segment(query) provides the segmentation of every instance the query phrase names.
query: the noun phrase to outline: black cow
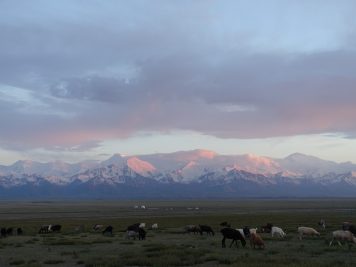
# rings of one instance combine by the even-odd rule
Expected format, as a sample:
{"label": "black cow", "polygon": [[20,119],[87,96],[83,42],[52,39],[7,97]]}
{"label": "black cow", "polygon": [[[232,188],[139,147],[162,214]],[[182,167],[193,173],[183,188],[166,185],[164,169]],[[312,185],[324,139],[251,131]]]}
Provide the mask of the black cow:
{"label": "black cow", "polygon": [[133,231],[138,232],[139,228],[140,229],[139,225],[140,227],[140,223],[136,223],[134,224],[133,224],[127,227],[127,231]]}
{"label": "black cow", "polygon": [[106,227],[102,233],[104,235],[108,234],[113,235],[113,227],[109,225],[109,226]]}
{"label": "black cow", "polygon": [[269,223],[268,222],[265,226],[261,226],[261,232],[264,233],[271,233],[271,229],[272,231],[273,224]]}
{"label": "black cow", "polygon": [[2,227],[4,228],[1,228],[0,233],[1,233],[1,237],[4,238],[8,235],[7,234],[6,228]]}
{"label": "black cow", "polygon": [[61,231],[61,227],[63,226],[57,224],[55,225],[50,225],[49,227],[49,231],[54,232],[60,232]]}
{"label": "black cow", "polygon": [[349,230],[349,229],[353,224],[349,222],[343,222],[342,227],[342,228],[344,231]]}
{"label": "black cow", "polygon": [[17,228],[17,232],[16,230],[17,234],[18,235],[22,235],[23,233],[23,232],[22,228]]}
{"label": "black cow", "polygon": [[348,229],[353,235],[356,235],[356,229],[355,225],[351,224]]}
{"label": "black cow", "polygon": [[224,228],[219,232],[221,232],[223,236],[222,243],[222,247],[224,248],[226,247],[225,240],[228,239],[232,239],[232,241],[230,245],[231,248],[234,242],[238,247],[237,240],[240,240],[242,244],[243,247],[245,247],[246,243],[246,241],[239,231],[232,228]]}
{"label": "black cow", "polygon": [[139,228],[138,230],[138,234],[139,240],[144,240],[146,236],[146,232],[143,228]]}
{"label": "black cow", "polygon": [[250,238],[251,233],[250,232],[250,228],[248,226],[244,226],[243,228],[243,232],[246,238]]}
{"label": "black cow", "polygon": [[200,233],[200,229],[199,226],[195,225],[187,225],[184,227],[184,231],[187,233],[192,233],[197,234],[195,233]]}
{"label": "black cow", "polygon": [[51,226],[49,225],[42,225],[40,228],[38,233],[41,234],[45,234],[49,233],[50,229]]}
{"label": "black cow", "polygon": [[9,235],[7,236],[12,235],[13,235],[13,228],[11,227],[9,228],[7,228],[6,231],[6,235]]}
{"label": "black cow", "polygon": [[199,225],[199,231],[202,236],[204,231],[205,233],[206,231],[207,235],[213,235],[214,237],[214,232],[212,228],[210,226],[204,225]]}

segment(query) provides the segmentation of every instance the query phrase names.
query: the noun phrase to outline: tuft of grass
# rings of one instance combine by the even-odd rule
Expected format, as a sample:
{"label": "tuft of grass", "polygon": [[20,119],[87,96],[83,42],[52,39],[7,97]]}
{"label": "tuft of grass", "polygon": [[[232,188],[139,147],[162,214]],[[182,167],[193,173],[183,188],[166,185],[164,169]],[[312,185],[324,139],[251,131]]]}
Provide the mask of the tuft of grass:
{"label": "tuft of grass", "polygon": [[25,260],[21,259],[22,260],[14,260],[9,262],[10,265],[21,265],[25,264]]}
{"label": "tuft of grass", "polygon": [[61,259],[48,259],[50,260],[46,260],[42,263],[47,264],[58,264],[65,263],[65,261]]}

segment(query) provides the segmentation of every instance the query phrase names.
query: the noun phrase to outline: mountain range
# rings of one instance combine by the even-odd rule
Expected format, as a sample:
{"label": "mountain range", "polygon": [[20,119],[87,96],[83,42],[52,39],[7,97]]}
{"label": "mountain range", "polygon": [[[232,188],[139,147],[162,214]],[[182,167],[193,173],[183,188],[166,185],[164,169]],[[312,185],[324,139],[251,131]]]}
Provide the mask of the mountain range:
{"label": "mountain range", "polygon": [[133,156],[125,156],[118,153],[103,161],[85,161],[73,164],[60,161],[42,163],[30,160],[18,161],[11,165],[0,165],[0,199],[47,199],[52,198],[59,199],[63,198],[74,199],[125,199],[148,198],[155,199],[206,198],[272,197],[356,197],[356,165],[350,162],[338,163],[317,158],[317,157],[296,153],[280,159],[259,156],[251,154],[239,155],[220,155],[210,150],[195,150],[170,153]]}

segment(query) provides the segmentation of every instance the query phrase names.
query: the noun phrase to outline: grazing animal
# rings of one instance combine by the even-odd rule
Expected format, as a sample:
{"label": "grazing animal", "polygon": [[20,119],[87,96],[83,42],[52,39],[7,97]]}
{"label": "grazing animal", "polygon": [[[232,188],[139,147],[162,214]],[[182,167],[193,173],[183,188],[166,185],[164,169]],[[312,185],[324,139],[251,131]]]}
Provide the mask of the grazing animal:
{"label": "grazing animal", "polygon": [[352,243],[356,243],[356,239],[352,233],[348,230],[344,231],[345,230],[337,230],[332,232],[332,239],[329,244],[329,246],[331,246],[334,240],[338,240],[337,241],[340,247],[341,245],[340,241],[346,241],[350,244],[349,245]]}
{"label": "grazing animal", "polygon": [[61,230],[61,228],[62,226],[58,224],[54,225],[50,225],[49,227],[49,231],[52,232],[60,232]]}
{"label": "grazing animal", "polygon": [[79,225],[75,227],[74,228],[74,232],[79,233],[85,232],[84,231],[85,228],[84,225]]}
{"label": "grazing animal", "polygon": [[154,230],[158,229],[158,225],[159,224],[155,223],[153,225],[152,223],[151,229]]}
{"label": "grazing animal", "polygon": [[350,224],[348,228],[348,229],[352,234],[356,235],[356,229],[355,225],[351,224]]}
{"label": "grazing animal", "polygon": [[356,235],[356,229],[355,225],[350,222],[343,222],[342,226],[342,230],[346,231],[347,230],[351,232],[352,234]]}
{"label": "grazing animal", "polygon": [[202,236],[205,231],[207,234],[208,235],[213,235],[214,237],[214,232],[213,230],[210,226],[206,225],[199,225],[199,231]]}
{"label": "grazing animal", "polygon": [[138,232],[138,231],[140,224],[141,223],[137,223],[133,224],[127,227],[127,230],[130,231],[130,230]]}
{"label": "grazing animal", "polygon": [[225,221],[221,223],[220,222],[220,226],[225,227],[231,227],[231,223],[230,225],[229,223]]}
{"label": "grazing animal", "polygon": [[129,239],[132,237],[134,239],[136,239],[138,237],[139,240],[144,240],[146,237],[146,231],[142,228],[138,228],[135,230],[127,230],[126,233],[126,238]]}
{"label": "grazing animal", "polygon": [[51,225],[42,225],[40,228],[38,233],[41,234],[46,234],[50,232],[50,229]]}
{"label": "grazing animal", "polygon": [[267,225],[261,226],[261,232],[264,233],[271,233],[271,230],[273,226],[273,224],[269,223],[265,224]]}
{"label": "grazing animal", "polygon": [[113,235],[113,227],[110,225],[106,227],[102,232],[103,235],[107,235],[108,234]]}
{"label": "grazing animal", "polygon": [[320,219],[320,221],[318,223],[319,227],[323,229],[324,231],[326,227],[326,223],[324,219]]}
{"label": "grazing animal", "polygon": [[4,228],[1,228],[0,232],[1,234],[1,238],[5,238],[7,235],[7,233],[6,228],[2,227]]}
{"label": "grazing animal", "polygon": [[249,228],[245,226],[245,227],[241,229],[241,228],[235,230],[238,230],[244,238],[249,238],[251,233],[255,233],[257,232],[257,228]]}
{"label": "grazing animal", "polygon": [[256,248],[256,246],[259,248],[264,249],[265,247],[264,241],[262,240],[261,236],[256,233],[251,233],[250,239],[250,243],[251,247]]}
{"label": "grazing animal", "polygon": [[17,235],[22,235],[23,233],[23,232],[22,228],[17,228]]}
{"label": "grazing animal", "polygon": [[195,233],[200,233],[200,228],[198,226],[194,225],[186,225],[184,228],[185,232],[188,233],[192,233],[197,234]]}
{"label": "grazing animal", "polygon": [[345,230],[349,230],[349,229],[352,224],[353,223],[347,222],[343,222],[342,226],[342,230],[347,231]]}
{"label": "grazing animal", "polygon": [[13,235],[13,228],[11,227],[9,228],[7,228],[6,231],[6,235],[9,235],[7,236],[12,235]]}
{"label": "grazing animal", "polygon": [[274,226],[273,226],[271,230],[271,234],[273,238],[275,235],[280,237],[283,238],[287,235],[285,233],[280,227]]}
{"label": "grazing animal", "polygon": [[232,228],[230,228],[226,227],[228,228],[224,228],[219,232],[221,232],[223,236],[222,243],[222,247],[224,248],[226,247],[225,240],[228,239],[232,239],[232,241],[230,245],[231,248],[234,242],[238,247],[237,240],[240,240],[242,244],[243,247],[245,247],[246,243],[246,241],[242,234],[239,231]]}
{"label": "grazing animal", "polygon": [[104,228],[104,225],[96,224],[95,224],[92,229],[95,231],[98,231]]}
{"label": "grazing animal", "polygon": [[126,233],[126,238],[128,239],[132,238],[134,239],[138,238],[138,232],[131,230],[127,230]]}
{"label": "grazing animal", "polygon": [[139,228],[138,233],[139,240],[145,240],[146,236],[146,232],[143,228]]}
{"label": "grazing animal", "polygon": [[139,228],[145,228],[146,227],[146,223],[140,223],[139,226]]}
{"label": "grazing animal", "polygon": [[302,240],[302,238],[304,235],[308,236],[312,236],[317,235],[315,236],[320,236],[320,233],[313,228],[309,227],[298,227],[299,239]]}

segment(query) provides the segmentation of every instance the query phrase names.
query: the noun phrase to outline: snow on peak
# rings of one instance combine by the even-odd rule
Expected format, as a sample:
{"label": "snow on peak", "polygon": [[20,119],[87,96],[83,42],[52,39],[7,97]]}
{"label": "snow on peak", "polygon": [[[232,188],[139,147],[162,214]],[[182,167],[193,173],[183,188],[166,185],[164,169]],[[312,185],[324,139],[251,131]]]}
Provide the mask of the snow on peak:
{"label": "snow on peak", "polygon": [[234,169],[242,170],[255,173],[264,174],[275,174],[281,172],[281,169],[279,163],[274,160],[270,158],[259,156],[252,154],[246,154],[245,156],[239,157],[233,166]]}
{"label": "snow on peak", "polygon": [[129,157],[131,158],[127,159],[127,163],[128,167],[137,173],[144,176],[148,174],[154,173],[156,170],[156,169],[153,165],[148,162],[138,159],[140,158],[134,157]]}

